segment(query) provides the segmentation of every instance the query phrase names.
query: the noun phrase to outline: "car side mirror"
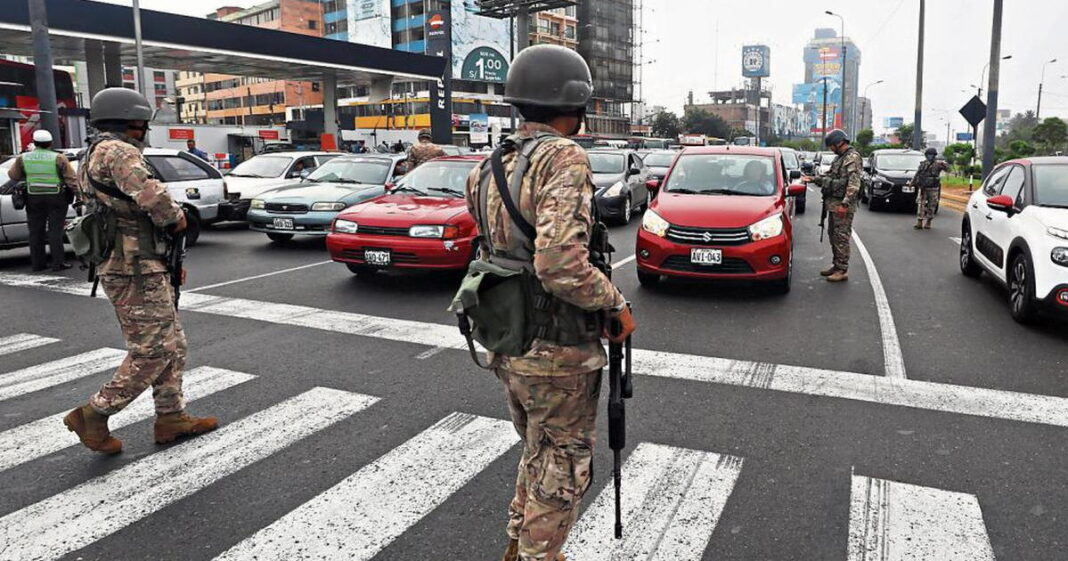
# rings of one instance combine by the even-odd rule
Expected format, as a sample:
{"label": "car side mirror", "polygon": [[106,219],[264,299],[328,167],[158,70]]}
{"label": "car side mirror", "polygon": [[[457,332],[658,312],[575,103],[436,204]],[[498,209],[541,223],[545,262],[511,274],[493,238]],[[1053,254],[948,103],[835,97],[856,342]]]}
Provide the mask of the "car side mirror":
{"label": "car side mirror", "polygon": [[863,167],[863,171],[867,173],[871,173],[872,171],[872,166],[870,165],[864,165]]}
{"label": "car side mirror", "polygon": [[661,184],[661,179],[650,179],[645,182],[645,185],[647,189],[655,194],[658,190]]}
{"label": "car side mirror", "polygon": [[796,180],[801,178],[802,174],[800,170],[790,170],[789,173],[789,179],[792,180]]}
{"label": "car side mirror", "polygon": [[787,192],[787,196],[792,197],[797,197],[805,195],[807,191],[807,187],[802,184],[793,184],[788,187]]}
{"label": "car side mirror", "polygon": [[627,175],[636,175],[641,173],[641,169],[638,167],[630,167],[627,172]]}
{"label": "car side mirror", "polygon": [[987,206],[993,210],[1005,213],[1011,216],[1014,211],[1014,200],[1007,195],[999,195],[987,199]]}

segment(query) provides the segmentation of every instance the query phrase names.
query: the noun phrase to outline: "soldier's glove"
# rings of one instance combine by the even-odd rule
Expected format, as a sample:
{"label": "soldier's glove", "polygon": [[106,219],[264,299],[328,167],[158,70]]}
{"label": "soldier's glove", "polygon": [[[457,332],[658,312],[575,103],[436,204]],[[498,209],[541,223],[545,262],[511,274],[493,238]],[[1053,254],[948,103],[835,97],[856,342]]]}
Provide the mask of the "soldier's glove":
{"label": "soldier's glove", "polygon": [[187,229],[188,224],[185,212],[181,212],[179,220],[173,225],[173,232],[176,233],[181,232]]}
{"label": "soldier's glove", "polygon": [[847,215],[849,206],[843,203],[839,205],[834,209],[835,216],[840,219],[844,219]]}
{"label": "soldier's glove", "polygon": [[622,310],[611,317],[605,328],[604,335],[609,340],[614,343],[624,343],[629,336],[636,330],[636,323],[632,314],[629,306],[625,306]]}

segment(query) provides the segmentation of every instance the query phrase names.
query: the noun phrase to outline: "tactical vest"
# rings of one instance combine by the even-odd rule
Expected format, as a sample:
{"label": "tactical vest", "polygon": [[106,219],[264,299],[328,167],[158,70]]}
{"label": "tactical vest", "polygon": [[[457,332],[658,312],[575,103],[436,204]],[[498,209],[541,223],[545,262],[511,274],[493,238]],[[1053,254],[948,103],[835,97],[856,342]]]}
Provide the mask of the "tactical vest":
{"label": "tactical vest", "polygon": [[939,175],[940,173],[935,162],[928,162],[926,161],[921,164],[921,168],[917,172],[917,182],[920,187],[926,189],[935,189],[940,187],[940,182]]}
{"label": "tactical vest", "polygon": [[22,164],[26,175],[27,195],[52,195],[59,194],[62,189],[62,181],[57,166],[58,152],[41,148],[37,148],[32,151],[22,155]]}
{"label": "tactical vest", "polygon": [[838,199],[844,199],[848,188],[848,177],[842,176],[841,168],[844,166],[844,159],[852,152],[857,152],[854,148],[850,147],[847,151],[835,159],[828,174],[830,177],[824,189],[824,195],[829,198]]}

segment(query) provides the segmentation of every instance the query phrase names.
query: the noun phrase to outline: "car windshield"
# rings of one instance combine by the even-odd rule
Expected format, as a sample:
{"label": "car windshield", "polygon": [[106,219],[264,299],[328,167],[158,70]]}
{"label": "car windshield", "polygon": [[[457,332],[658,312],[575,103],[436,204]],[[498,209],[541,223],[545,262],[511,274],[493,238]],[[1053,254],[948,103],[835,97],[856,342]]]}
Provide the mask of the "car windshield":
{"label": "car windshield", "polygon": [[624,173],[625,158],[623,154],[598,152],[592,152],[588,154],[591,167],[593,173],[612,174]]}
{"label": "car windshield", "polygon": [[893,154],[891,155],[880,155],[875,158],[875,167],[880,170],[891,171],[916,171],[924,158],[924,154]]}
{"label": "car windshield", "polygon": [[1035,205],[1068,208],[1068,165],[1050,165],[1033,165],[1034,177]]}
{"label": "car windshield", "polygon": [[791,151],[782,151],[785,167],[790,170],[800,169],[800,164],[796,153]]}
{"label": "car windshield", "polygon": [[281,176],[294,158],[286,156],[256,156],[238,165],[231,171],[229,175],[237,177],[246,177],[273,178]]}
{"label": "car windshield", "polygon": [[651,167],[669,167],[674,158],[675,154],[673,153],[651,153],[645,156],[644,161],[645,165]]}
{"label": "car windshield", "polygon": [[309,175],[307,179],[313,182],[331,182],[369,184],[382,185],[388,181],[388,174],[390,167],[390,161],[382,159],[369,159],[336,159],[325,163]]}
{"label": "car windshield", "polygon": [[776,185],[773,159],[766,156],[727,154],[690,154],[681,156],[673,168],[665,188],[667,192],[706,194],[766,196],[775,195]]}
{"label": "car windshield", "polygon": [[457,196],[463,196],[468,176],[471,170],[478,162],[473,161],[432,161],[422,165],[403,177],[397,184],[396,190],[403,191],[416,191],[426,194],[432,194],[437,195],[441,193]]}
{"label": "car windshield", "polygon": [[832,152],[819,152],[817,156],[821,164],[825,164],[825,165],[829,164],[836,158],[836,154]]}

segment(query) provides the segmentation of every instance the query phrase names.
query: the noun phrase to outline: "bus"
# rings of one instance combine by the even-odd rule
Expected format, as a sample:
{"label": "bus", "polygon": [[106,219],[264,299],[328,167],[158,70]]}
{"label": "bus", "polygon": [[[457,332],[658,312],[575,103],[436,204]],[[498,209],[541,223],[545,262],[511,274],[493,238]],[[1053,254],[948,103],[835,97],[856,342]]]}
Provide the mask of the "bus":
{"label": "bus", "polygon": [[[35,69],[33,65],[0,59],[0,108],[13,109],[22,114],[22,119],[0,119],[0,154],[15,154],[31,144],[33,131],[38,128],[40,117],[40,107],[37,95]],[[63,114],[63,108],[73,109],[77,106],[73,81],[69,73],[61,70],[53,70],[57,100],[57,104],[60,109],[60,133],[63,141],[57,144],[68,146],[75,144],[70,141],[71,128]]]}
{"label": "bus", "polygon": [[[389,99],[375,102],[361,101],[338,107],[339,116],[343,118],[353,117],[356,130],[386,130],[401,129],[416,130],[431,127],[430,104],[430,97],[416,97],[404,99]],[[453,130],[455,134],[466,138],[470,133],[470,123],[469,116],[473,114],[487,114],[491,124],[497,122],[502,132],[507,133],[512,112],[511,106],[503,103],[496,103],[470,98],[454,97],[452,101],[453,121]]]}

